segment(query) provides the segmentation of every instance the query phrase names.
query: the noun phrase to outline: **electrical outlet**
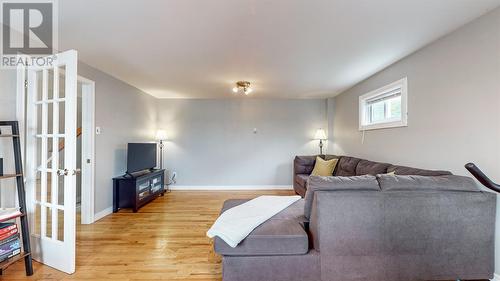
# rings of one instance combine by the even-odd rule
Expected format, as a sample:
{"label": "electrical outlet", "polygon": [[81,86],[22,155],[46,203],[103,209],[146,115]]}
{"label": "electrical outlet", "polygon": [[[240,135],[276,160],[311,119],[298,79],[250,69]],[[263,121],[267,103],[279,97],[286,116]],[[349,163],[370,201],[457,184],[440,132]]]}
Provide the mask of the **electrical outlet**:
{"label": "electrical outlet", "polygon": [[175,171],[173,171],[172,174],[171,178],[171,182],[176,183],[177,176],[177,172]]}

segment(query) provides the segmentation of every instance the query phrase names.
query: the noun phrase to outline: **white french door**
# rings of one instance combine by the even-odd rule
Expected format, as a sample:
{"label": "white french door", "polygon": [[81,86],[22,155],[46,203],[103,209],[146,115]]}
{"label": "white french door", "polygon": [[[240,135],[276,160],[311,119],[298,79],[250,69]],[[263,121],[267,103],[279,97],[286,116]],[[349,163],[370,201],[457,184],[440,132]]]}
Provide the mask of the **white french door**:
{"label": "white french door", "polygon": [[70,274],[75,271],[76,221],[75,213],[76,205],[76,162],[77,114],[77,51],[71,50],[56,55],[51,67],[31,67],[27,71],[26,129],[26,188],[31,240],[32,256],[37,261]]}

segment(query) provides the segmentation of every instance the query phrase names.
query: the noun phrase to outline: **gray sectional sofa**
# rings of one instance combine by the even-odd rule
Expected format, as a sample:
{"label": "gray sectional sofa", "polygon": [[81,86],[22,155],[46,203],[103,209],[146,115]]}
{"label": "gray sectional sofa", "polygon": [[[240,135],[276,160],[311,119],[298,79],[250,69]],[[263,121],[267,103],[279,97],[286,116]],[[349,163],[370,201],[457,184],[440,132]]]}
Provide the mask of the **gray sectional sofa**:
{"label": "gray sectional sofa", "polygon": [[[450,171],[445,171],[427,170],[378,162],[352,157],[345,156],[325,155],[321,158],[328,160],[336,158],[339,159],[332,176],[347,176],[345,177],[364,175],[368,174],[375,175],[393,172],[398,175],[410,175],[433,176],[451,175]],[[316,156],[296,156],[294,160],[293,171],[293,187],[296,193],[304,197],[306,192],[307,187],[306,183],[314,167],[316,159]]]}
{"label": "gray sectional sofa", "polygon": [[[223,281],[361,281],[486,279],[492,278],[494,269],[494,240],[496,195],[481,191],[472,179],[441,171],[429,171],[375,162],[349,157],[341,157],[333,176],[329,177],[308,176],[314,165],[314,156],[297,156],[294,164],[295,176],[307,177],[304,182],[294,182],[295,191],[306,196],[258,227],[234,249],[216,236],[214,243],[215,251],[223,256]],[[242,203],[246,200],[227,200],[221,212]],[[388,171],[395,171],[395,175],[387,175]]]}

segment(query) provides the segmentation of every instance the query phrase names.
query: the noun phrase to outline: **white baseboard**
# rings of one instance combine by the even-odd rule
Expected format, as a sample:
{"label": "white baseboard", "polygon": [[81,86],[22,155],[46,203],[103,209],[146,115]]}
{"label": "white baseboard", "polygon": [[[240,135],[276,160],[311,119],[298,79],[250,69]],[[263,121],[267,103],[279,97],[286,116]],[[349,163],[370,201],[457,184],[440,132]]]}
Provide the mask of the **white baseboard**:
{"label": "white baseboard", "polygon": [[225,186],[200,186],[177,185],[169,186],[170,190],[191,190],[195,191],[204,190],[208,191],[212,190],[213,191],[236,190],[293,190],[293,187],[290,185],[247,185]]}
{"label": "white baseboard", "polygon": [[494,273],[494,275],[493,279],[490,280],[492,281],[500,281],[500,274],[498,273]]}
{"label": "white baseboard", "polygon": [[96,222],[101,219],[110,214],[112,214],[113,210],[113,207],[109,207],[99,212],[94,215],[94,222]]}

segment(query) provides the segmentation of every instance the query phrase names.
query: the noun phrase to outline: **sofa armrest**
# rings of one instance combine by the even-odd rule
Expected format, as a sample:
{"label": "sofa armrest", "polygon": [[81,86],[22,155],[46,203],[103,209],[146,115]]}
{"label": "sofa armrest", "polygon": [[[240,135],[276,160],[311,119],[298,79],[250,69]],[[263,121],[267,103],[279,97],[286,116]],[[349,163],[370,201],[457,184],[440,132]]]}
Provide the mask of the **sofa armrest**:
{"label": "sofa armrest", "polygon": [[305,174],[309,175],[312,171],[314,167],[316,159],[316,156],[295,156],[294,160],[293,171],[294,176],[298,174]]}

